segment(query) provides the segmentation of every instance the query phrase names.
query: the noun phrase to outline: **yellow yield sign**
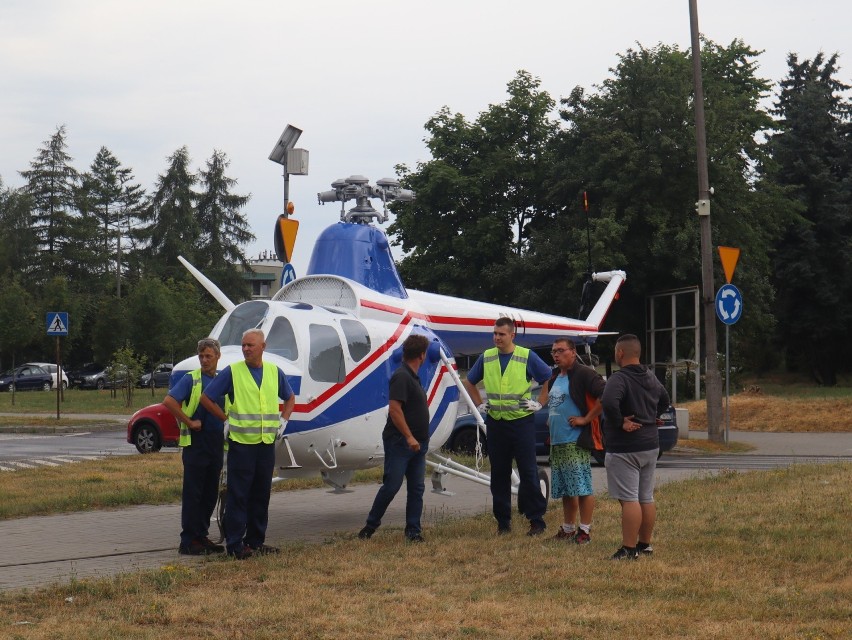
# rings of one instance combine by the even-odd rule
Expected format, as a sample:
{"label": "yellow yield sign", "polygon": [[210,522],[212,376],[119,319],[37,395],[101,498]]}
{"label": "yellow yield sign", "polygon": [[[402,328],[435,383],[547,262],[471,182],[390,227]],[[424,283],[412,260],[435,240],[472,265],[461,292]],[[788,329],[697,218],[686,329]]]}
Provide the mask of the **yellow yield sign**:
{"label": "yellow yield sign", "polygon": [[285,263],[289,263],[291,261],[299,224],[298,220],[286,217],[283,214],[279,216],[275,226],[275,249],[278,259]]}
{"label": "yellow yield sign", "polygon": [[718,250],[725,275],[726,281],[729,285],[731,283],[741,250],[738,248],[719,246]]}

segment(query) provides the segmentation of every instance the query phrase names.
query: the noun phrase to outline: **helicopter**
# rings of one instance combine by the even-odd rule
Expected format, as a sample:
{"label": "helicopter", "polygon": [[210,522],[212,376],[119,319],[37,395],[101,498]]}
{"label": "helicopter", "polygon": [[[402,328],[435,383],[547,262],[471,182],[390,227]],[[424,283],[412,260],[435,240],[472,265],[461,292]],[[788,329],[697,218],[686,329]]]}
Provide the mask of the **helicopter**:
{"label": "helicopter", "polygon": [[[420,333],[430,340],[427,357],[418,374],[427,395],[430,413],[430,466],[433,470],[433,490],[448,493],[441,482],[447,473],[487,485],[489,476],[437,454],[452,432],[462,402],[479,417],[458,376],[454,355],[479,353],[492,346],[492,328],[497,317],[511,317],[517,325],[516,343],[528,347],[550,345],[555,337],[571,337],[585,343],[602,334],[600,327],[626,275],[622,270],[592,274],[592,278],[607,285],[585,320],[407,289],[398,275],[385,233],[372,222],[387,222],[389,202],[412,202],[415,193],[401,187],[395,179],[381,179],[373,186],[364,175],[333,181],[331,190],[318,193],[319,203],[341,202],[340,220],[323,231],[316,241],[306,274],[283,285],[269,300],[249,300],[236,305],[211,281],[182,257],[181,262],[226,311],[209,334],[221,343],[220,369],[242,360],[241,341],[245,330],[259,327],[266,337],[264,360],[276,364],[286,375],[297,399],[284,435],[276,444],[275,481],[320,474],[325,483],[343,492],[355,471],[383,465],[382,431],[387,420],[388,380],[401,363],[401,344],[410,333]],[[173,366],[172,382],[198,366],[194,355]],[[370,199],[381,199],[382,211],[375,209]],[[356,206],[346,211],[346,203],[353,200]]]}

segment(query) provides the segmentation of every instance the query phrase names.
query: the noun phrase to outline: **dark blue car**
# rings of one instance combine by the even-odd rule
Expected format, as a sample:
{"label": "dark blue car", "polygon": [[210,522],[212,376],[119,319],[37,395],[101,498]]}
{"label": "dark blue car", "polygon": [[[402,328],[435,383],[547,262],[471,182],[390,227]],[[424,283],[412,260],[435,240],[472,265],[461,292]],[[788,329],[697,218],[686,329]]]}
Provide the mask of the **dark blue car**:
{"label": "dark blue car", "polygon": [[[444,446],[447,450],[458,453],[471,454],[475,452],[476,438],[476,420],[472,414],[468,413],[458,417],[450,436]],[[678,440],[678,431],[676,419],[676,413],[673,407],[669,406],[668,410],[662,414],[658,420],[659,424],[660,456],[665,452],[674,448]],[[548,407],[544,407],[535,414],[536,440],[536,456],[548,458],[550,445],[549,429],[547,425]],[[591,453],[599,464],[603,464],[606,451],[596,451]],[[487,438],[484,432],[480,430],[480,440],[484,451],[487,451]],[[532,397],[538,397],[535,391]]]}

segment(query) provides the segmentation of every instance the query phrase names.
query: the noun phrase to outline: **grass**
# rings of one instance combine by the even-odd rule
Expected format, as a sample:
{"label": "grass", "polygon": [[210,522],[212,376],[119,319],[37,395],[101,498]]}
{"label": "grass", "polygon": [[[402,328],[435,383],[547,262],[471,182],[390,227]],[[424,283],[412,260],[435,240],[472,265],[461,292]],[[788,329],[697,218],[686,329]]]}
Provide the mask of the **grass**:
{"label": "grass", "polygon": [[[94,390],[66,389],[60,402],[60,415],[79,413],[106,414],[125,414],[129,416],[138,409],[162,401],[166,394],[166,389],[155,389],[153,396],[151,389],[134,389],[131,406],[127,407],[120,391],[115,393],[111,390]],[[14,393],[14,404],[12,404],[13,394],[6,392],[0,393],[0,412],[28,414],[37,413],[56,414],[57,404],[56,392],[29,391]]]}
{"label": "grass", "polygon": [[[764,393],[760,389],[731,396],[729,409],[731,430],[738,431],[766,432],[852,432],[852,396],[833,396],[821,397],[791,394],[780,397]],[[678,405],[689,410],[689,429],[699,431],[706,430],[706,402],[702,400]]]}
{"label": "grass", "polygon": [[[350,533],[329,538],[324,544],[287,544],[280,555],[239,562],[216,558],[189,565],[176,565],[99,580],[84,580],[24,593],[0,595],[0,627],[3,637],[88,639],[255,638],[441,639],[446,638],[700,638],[823,639],[848,637],[852,612],[852,556],[846,552],[852,510],[847,491],[852,481],[852,465],[833,464],[738,474],[731,473],[663,485],[657,492],[659,514],[654,557],[622,564],[606,560],[620,542],[618,504],[610,499],[599,500],[591,546],[580,547],[524,537],[520,521],[513,536],[495,537],[492,517],[449,519],[425,530],[426,544],[413,546],[390,534],[361,542]],[[559,519],[558,509],[547,515],[552,531]]]}
{"label": "grass", "polygon": [[[0,520],[37,515],[123,507],[145,504],[169,504],[180,502],[182,483],[182,465],[180,456],[173,451],[164,451],[142,456],[117,456],[54,467],[35,468],[3,473],[0,488]],[[310,478],[286,480],[273,485],[273,492],[322,487],[320,476]],[[381,469],[371,469],[355,472],[353,483],[378,482],[381,478]]]}

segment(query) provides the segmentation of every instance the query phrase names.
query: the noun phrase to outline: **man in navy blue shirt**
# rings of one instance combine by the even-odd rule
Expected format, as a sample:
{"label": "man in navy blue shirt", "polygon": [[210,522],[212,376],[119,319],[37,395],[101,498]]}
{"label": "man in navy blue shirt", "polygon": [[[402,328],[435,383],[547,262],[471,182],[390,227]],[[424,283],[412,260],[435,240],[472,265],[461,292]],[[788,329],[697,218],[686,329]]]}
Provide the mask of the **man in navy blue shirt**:
{"label": "man in navy blue shirt", "polygon": [[199,341],[197,350],[200,368],[181,377],[162,402],[179,422],[183,465],[184,469],[181,519],[182,529],[179,553],[189,555],[200,555],[223,552],[225,547],[213,543],[208,536],[209,524],[217,499],[220,473],[223,465],[223,421],[206,410],[199,402],[203,391],[216,375],[220,352],[219,340],[206,338]]}

